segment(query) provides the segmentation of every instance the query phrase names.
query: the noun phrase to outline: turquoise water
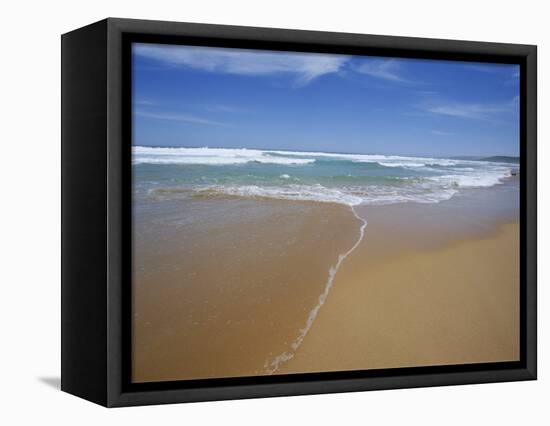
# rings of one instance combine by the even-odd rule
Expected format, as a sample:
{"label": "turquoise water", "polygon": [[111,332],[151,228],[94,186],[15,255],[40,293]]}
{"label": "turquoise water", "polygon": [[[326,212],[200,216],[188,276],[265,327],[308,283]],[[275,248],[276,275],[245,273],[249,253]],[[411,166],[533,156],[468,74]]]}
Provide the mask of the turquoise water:
{"label": "turquoise water", "polygon": [[403,202],[434,203],[450,199],[459,192],[475,188],[485,188],[501,184],[517,171],[519,166],[515,164],[495,162],[436,158],[311,152],[275,151],[240,149],[136,147],[133,150],[134,189],[136,196],[142,199],[235,197],[256,199],[266,198],[331,202],[349,205],[377,205]]}

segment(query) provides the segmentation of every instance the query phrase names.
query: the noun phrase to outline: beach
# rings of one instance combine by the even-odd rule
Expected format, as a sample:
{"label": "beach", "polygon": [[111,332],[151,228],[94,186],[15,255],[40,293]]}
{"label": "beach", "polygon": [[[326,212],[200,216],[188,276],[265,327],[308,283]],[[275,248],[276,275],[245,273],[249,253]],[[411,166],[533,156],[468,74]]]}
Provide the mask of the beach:
{"label": "beach", "polygon": [[142,43],[132,44],[131,171],[132,203],[131,320],[132,382],[141,383],[345,371],[492,363],[520,360],[520,183],[522,176],[520,68],[519,64],[383,57],[349,54]]}
{"label": "beach", "polygon": [[[133,299],[134,381],[146,381],[241,376],[267,374],[265,363],[269,359],[291,350],[291,346],[326,285],[329,268],[357,237],[357,219],[350,217],[349,210],[341,206],[302,202],[276,201],[252,201],[220,200],[207,202],[203,208],[224,215],[223,226],[190,229],[184,226],[179,232],[170,221],[166,223],[164,236],[157,223],[154,234],[161,235],[161,244],[152,242],[146,230],[147,223],[137,225],[145,229],[135,243],[137,264],[147,265],[147,271],[138,271],[134,276]],[[175,202],[174,211],[184,207]],[[163,251],[154,251],[161,246]]]}
{"label": "beach", "polygon": [[[519,360],[519,177],[510,175],[511,166],[437,160],[392,158],[365,164],[323,158],[322,154],[309,155],[316,163],[286,153],[284,158],[255,155],[249,166],[248,151],[243,164],[223,166],[156,164],[165,157],[154,158],[155,164],[140,164],[135,178],[133,264],[132,381],[143,382],[423,366],[510,361]],[[351,185],[347,172],[367,169],[362,189]],[[182,185],[178,177],[191,169],[185,180],[198,182],[192,186]],[[258,159],[277,164],[258,164]],[[197,161],[197,157],[186,157],[186,161]]]}
{"label": "beach", "polygon": [[334,288],[304,342],[291,360],[278,369],[278,373],[310,372],[461,364],[519,360],[519,231],[517,223],[501,223],[477,236],[449,238],[446,242],[439,236],[427,235],[400,245],[395,238],[386,238],[396,231],[396,226],[382,219],[380,215],[373,214],[366,231],[364,243],[349,257],[335,279]]}

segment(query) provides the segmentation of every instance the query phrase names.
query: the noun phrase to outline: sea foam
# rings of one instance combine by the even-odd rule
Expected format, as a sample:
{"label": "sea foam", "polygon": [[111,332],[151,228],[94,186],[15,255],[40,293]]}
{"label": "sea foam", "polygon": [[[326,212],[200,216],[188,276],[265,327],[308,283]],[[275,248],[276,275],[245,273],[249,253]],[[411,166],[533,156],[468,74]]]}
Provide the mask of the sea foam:
{"label": "sea foam", "polygon": [[247,149],[200,148],[179,148],[147,147],[135,146],[133,149],[133,164],[158,164],[221,165],[244,164],[252,162],[267,164],[292,165],[301,165],[314,163],[316,159],[308,158],[292,158],[276,155],[272,155],[267,151]]}
{"label": "sea foam", "polygon": [[320,295],[316,304],[310,312],[303,328],[300,329],[298,335],[290,346],[291,350],[282,353],[268,360],[264,364],[264,369],[267,374],[274,374],[280,367],[284,363],[293,358],[296,352],[309,332],[322,307],[325,303],[328,296],[333,286],[335,277],[340,267],[344,261],[360,244],[364,237],[367,221],[358,215],[355,210],[351,207],[352,212],[361,223],[359,230],[359,237],[351,248],[344,253],[339,255],[336,264],[331,267],[328,272],[328,277],[323,291]]}
{"label": "sea foam", "polygon": [[[318,152],[303,152],[272,150],[219,148],[151,147],[134,146],[133,151],[133,164],[154,166],[174,165],[164,171],[159,167],[157,176],[162,177],[162,182],[179,182],[179,186],[171,183],[167,189],[160,186],[160,180],[151,184],[151,194],[164,196],[225,197],[237,197],[257,199],[265,198],[337,203],[349,206],[391,204],[408,202],[425,203],[436,203],[447,200],[461,190],[471,188],[486,188],[503,183],[518,166],[513,164],[455,159],[366,154],[349,154]],[[222,166],[232,166],[227,171]]]}

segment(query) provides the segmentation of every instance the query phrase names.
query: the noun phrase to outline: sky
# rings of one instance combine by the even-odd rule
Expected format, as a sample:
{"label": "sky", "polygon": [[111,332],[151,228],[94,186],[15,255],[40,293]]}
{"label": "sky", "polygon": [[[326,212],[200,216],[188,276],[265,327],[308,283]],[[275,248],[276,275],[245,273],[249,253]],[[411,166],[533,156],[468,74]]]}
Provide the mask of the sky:
{"label": "sky", "polygon": [[132,48],[133,74],[133,145],[277,149],[307,151],[428,156],[459,156],[519,155],[519,65],[341,55],[135,43]]}

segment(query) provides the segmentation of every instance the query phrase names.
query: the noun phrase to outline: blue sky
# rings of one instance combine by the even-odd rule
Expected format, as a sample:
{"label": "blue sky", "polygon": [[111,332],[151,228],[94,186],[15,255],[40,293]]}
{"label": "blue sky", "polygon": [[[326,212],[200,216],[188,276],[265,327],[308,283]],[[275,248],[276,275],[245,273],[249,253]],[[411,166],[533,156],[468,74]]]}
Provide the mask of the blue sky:
{"label": "blue sky", "polygon": [[319,54],[151,44],[133,44],[133,141],[135,145],[208,147],[227,147],[361,153],[442,156],[465,155],[519,155],[519,66],[515,65]]}

